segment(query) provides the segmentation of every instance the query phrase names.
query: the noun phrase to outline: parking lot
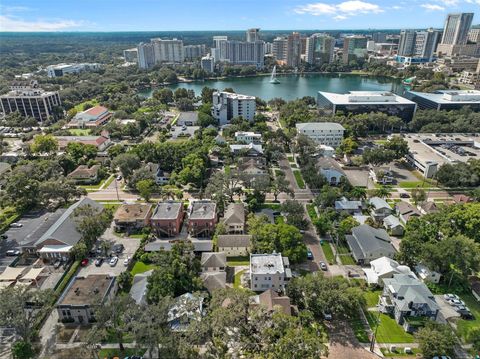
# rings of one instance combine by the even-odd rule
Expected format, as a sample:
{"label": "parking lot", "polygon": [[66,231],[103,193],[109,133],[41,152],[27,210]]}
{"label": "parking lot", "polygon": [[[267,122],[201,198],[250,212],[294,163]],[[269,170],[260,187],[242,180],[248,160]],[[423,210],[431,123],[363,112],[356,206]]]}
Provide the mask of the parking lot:
{"label": "parking lot", "polygon": [[408,181],[409,182],[414,181],[418,181],[419,179],[413,174],[412,170],[403,163],[391,162],[393,163],[388,164],[388,165],[391,169],[394,177],[397,183]]}
{"label": "parking lot", "polygon": [[439,319],[440,321],[445,322],[450,319],[452,318],[456,318],[460,317],[460,314],[455,311],[454,307],[447,302],[444,298],[443,295],[435,295],[435,299],[440,308],[441,319],[440,317]]}
{"label": "parking lot", "polygon": [[358,186],[365,187],[367,184],[367,180],[368,182],[368,188],[374,188],[374,185],[372,181],[368,179],[369,173],[368,169],[357,168],[355,169],[349,169],[348,167],[344,167],[343,169],[350,183],[354,186]]}

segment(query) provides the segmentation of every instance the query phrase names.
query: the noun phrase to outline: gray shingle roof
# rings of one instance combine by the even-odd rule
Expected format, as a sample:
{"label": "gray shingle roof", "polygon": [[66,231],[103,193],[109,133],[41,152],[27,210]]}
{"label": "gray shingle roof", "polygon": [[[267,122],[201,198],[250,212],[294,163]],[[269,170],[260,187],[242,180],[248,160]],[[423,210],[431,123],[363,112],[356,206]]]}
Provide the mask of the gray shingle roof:
{"label": "gray shingle roof", "polygon": [[383,199],[379,197],[373,197],[369,199],[369,203],[376,209],[378,210],[379,209],[386,208],[391,210],[391,208],[389,204]]}
{"label": "gray shingle roof", "polygon": [[204,282],[204,286],[206,287],[209,292],[211,292],[216,289],[225,288],[226,286],[226,273],[225,271],[222,271],[218,272],[206,272],[201,274],[201,277]]}
{"label": "gray shingle roof", "polygon": [[217,241],[218,248],[219,247],[244,247],[246,248],[250,246],[251,237],[253,236],[249,235],[219,235]]}
{"label": "gray shingle roof", "polygon": [[227,264],[226,259],[226,253],[224,252],[205,252],[207,253],[202,253],[201,259],[201,263],[202,267],[206,268],[217,267],[226,267]]}
{"label": "gray shingle roof", "polygon": [[201,219],[212,219],[216,217],[216,206],[215,202],[207,201],[197,201],[192,204],[192,206],[189,218],[190,220]]}
{"label": "gray shingle roof", "polygon": [[396,253],[395,249],[391,243],[390,237],[384,229],[376,229],[368,225],[360,225],[352,229],[352,236],[346,236],[347,241],[351,249],[355,254],[357,259],[363,259],[369,257],[368,254],[382,253],[383,255]]}
{"label": "gray shingle roof", "polygon": [[223,222],[226,224],[236,224],[240,223],[245,224],[245,209],[243,203],[230,203],[226,209]]}
{"label": "gray shingle roof", "polygon": [[180,202],[177,202],[169,201],[167,202],[159,202],[153,213],[151,217],[151,219],[155,219],[159,220],[164,219],[176,219],[178,216],[184,203]]}

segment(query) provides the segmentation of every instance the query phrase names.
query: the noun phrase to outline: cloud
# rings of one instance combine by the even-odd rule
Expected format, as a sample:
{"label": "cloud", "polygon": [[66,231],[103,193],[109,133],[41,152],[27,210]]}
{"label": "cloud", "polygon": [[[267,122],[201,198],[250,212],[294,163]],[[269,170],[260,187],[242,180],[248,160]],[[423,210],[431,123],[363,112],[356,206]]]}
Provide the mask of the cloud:
{"label": "cloud", "polygon": [[362,14],[379,13],[385,11],[379,7],[381,6],[375,4],[358,0],[351,0],[345,1],[336,4],[316,3],[312,3],[297,7],[293,10],[299,14],[307,14],[315,16],[328,15],[335,15],[334,20],[344,20],[351,16]]}
{"label": "cloud", "polygon": [[8,15],[0,15],[0,32],[10,31],[15,32],[32,32],[53,31],[57,31],[75,28],[77,28],[85,24],[83,21],[78,21],[63,19],[53,20],[55,21],[39,20],[29,21],[21,19]]}
{"label": "cloud", "polygon": [[445,10],[445,8],[441,6],[434,4],[423,4],[420,6],[430,11],[441,11]]}

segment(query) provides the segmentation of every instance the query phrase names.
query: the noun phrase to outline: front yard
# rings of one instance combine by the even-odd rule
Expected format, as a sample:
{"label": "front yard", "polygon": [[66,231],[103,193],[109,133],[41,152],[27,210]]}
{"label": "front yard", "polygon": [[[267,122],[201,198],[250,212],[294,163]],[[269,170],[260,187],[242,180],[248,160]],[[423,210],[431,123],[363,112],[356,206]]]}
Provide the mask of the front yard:
{"label": "front yard", "polygon": [[470,331],[475,328],[480,328],[480,303],[470,294],[459,295],[463,301],[464,301],[466,305],[470,310],[475,319],[471,320],[458,319],[456,323],[457,325],[457,333],[460,338],[465,342],[469,343],[468,336]]}
{"label": "front yard", "polygon": [[[396,323],[394,319],[389,316],[384,314],[380,314],[379,319],[379,323],[378,328],[376,332],[376,339],[378,343],[413,343],[414,339],[413,335],[405,332],[402,326]],[[377,320],[378,312],[371,312],[367,311],[366,313],[367,319],[371,328],[373,332],[375,332],[376,324]]]}

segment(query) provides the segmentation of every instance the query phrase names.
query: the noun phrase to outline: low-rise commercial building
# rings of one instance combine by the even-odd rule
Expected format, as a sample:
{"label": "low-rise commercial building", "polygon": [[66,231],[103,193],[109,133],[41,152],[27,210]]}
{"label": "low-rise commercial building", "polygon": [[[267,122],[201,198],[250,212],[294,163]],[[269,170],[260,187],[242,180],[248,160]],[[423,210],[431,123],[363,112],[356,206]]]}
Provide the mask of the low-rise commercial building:
{"label": "low-rise commercial building", "polygon": [[473,111],[480,111],[480,90],[440,90],[433,93],[425,93],[413,91],[407,91],[406,96],[413,101],[418,104],[419,108],[424,109],[447,110],[451,110],[460,109],[466,106],[470,107]]}
{"label": "low-rise commercial building", "polygon": [[109,112],[107,108],[98,105],[76,114],[73,118],[68,125],[68,127],[74,127],[85,128],[83,127],[92,128],[102,126],[106,124],[109,121],[113,114]]}
{"label": "low-rise commercial building", "polygon": [[291,270],[289,265],[289,261],[287,257],[282,257],[281,253],[275,253],[271,254],[250,254],[250,276],[251,290],[258,292],[259,291],[264,291],[268,289],[279,290],[283,290],[292,276]]}
{"label": "low-rise commercial building", "polygon": [[359,114],[375,112],[381,112],[391,116],[396,116],[407,122],[411,121],[416,111],[417,104],[410,100],[390,92],[382,91],[351,91],[346,94],[339,94],[319,91],[317,95],[317,106],[327,113],[335,114],[339,111],[345,114]]}
{"label": "low-rise commercial building", "polygon": [[87,145],[92,145],[96,147],[99,152],[106,150],[111,144],[110,136],[106,133],[101,134],[103,135],[97,136],[55,136],[58,142],[59,151],[61,152],[65,151],[66,148],[69,143],[81,143]]}
{"label": "low-rise commercial building", "polygon": [[334,147],[338,147],[343,139],[345,129],[341,124],[332,122],[312,122],[308,123],[297,123],[296,125],[297,133],[304,135],[310,138],[320,145],[325,145]]}
{"label": "low-rise commercial building", "polygon": [[63,76],[67,74],[76,74],[85,71],[90,71],[100,69],[101,65],[97,63],[75,63],[69,64],[61,63],[63,64],[51,65],[47,67],[47,76],[52,78],[55,77],[59,77]]}

